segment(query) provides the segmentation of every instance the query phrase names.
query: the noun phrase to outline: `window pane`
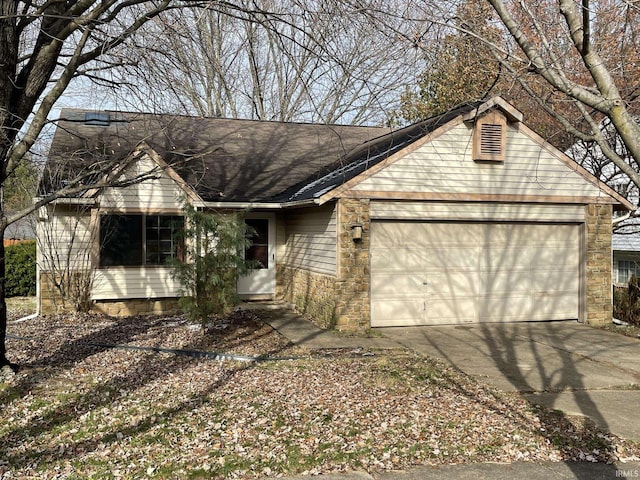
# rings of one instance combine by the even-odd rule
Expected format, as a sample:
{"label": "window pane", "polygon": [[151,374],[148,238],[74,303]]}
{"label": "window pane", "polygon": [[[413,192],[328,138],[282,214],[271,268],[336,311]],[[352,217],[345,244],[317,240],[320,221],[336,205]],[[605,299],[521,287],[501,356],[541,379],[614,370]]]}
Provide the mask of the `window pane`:
{"label": "window pane", "polygon": [[618,282],[620,283],[624,283],[628,282],[629,276],[629,262],[627,261],[618,261]]}
{"label": "window pane", "polygon": [[640,266],[637,262],[633,261],[629,261],[629,278],[630,280],[631,276],[635,276],[640,279]]}
{"label": "window pane", "polygon": [[145,262],[149,265],[165,265],[173,258],[177,258],[181,249],[181,242],[184,225],[184,218],[180,216],[161,216],[155,215],[146,217],[145,227],[146,241],[146,249]]}
{"label": "window pane", "polygon": [[100,219],[100,266],[133,266],[142,264],[142,215],[103,215]]}
{"label": "window pane", "polygon": [[247,219],[246,223],[249,228],[253,230],[253,233],[251,237],[253,243],[256,244],[268,245],[268,219]]}
{"label": "window pane", "polygon": [[253,245],[246,250],[246,260],[253,260],[258,262],[257,269],[263,269],[268,268],[268,247],[260,245]]}
{"label": "window pane", "polygon": [[245,221],[248,227],[253,230],[251,237],[252,245],[245,250],[245,259],[259,262],[258,263],[257,269],[265,269],[269,268],[269,256],[268,252],[269,238],[269,223],[268,219],[247,219]]}

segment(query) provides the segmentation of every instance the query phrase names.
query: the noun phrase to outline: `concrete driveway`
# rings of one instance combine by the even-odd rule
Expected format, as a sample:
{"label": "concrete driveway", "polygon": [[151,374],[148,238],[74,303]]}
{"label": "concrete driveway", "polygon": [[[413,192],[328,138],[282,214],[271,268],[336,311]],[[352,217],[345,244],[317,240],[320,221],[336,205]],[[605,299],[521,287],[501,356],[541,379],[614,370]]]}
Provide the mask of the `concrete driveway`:
{"label": "concrete driveway", "polygon": [[531,401],[572,414],[589,416],[602,427],[624,438],[640,440],[640,419],[637,408],[640,403],[640,340],[600,330],[573,322],[537,322],[535,323],[491,324],[469,326],[393,327],[376,329],[383,335],[419,353],[444,360],[472,377],[506,391],[517,391]]}

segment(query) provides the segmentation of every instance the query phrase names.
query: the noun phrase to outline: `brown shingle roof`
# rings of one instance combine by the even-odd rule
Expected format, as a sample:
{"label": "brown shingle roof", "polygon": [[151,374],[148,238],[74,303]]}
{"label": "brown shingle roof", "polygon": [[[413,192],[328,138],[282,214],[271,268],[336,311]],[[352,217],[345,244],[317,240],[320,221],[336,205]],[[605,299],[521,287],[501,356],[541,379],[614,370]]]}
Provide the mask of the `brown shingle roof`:
{"label": "brown shingle roof", "polygon": [[109,126],[85,125],[85,110],[64,109],[50,149],[49,164],[40,186],[40,194],[58,188],[64,179],[80,169],[87,169],[99,162],[116,162],[130,154],[140,142],[144,141],[160,155],[206,201],[263,202],[278,198],[284,192],[301,183],[312,181],[330,166],[337,164],[359,145],[389,132],[388,128],[274,122],[164,115],[110,112]]}

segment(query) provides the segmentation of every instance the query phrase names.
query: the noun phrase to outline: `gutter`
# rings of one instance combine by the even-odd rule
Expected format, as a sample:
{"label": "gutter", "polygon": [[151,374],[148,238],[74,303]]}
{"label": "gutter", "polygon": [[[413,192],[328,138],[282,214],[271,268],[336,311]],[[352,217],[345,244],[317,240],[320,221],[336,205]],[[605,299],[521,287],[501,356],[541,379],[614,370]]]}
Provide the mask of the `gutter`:
{"label": "gutter", "polygon": [[302,206],[310,206],[318,204],[318,201],[314,199],[304,200],[288,202],[265,202],[267,203],[259,202],[203,202],[203,206],[206,208],[219,208],[242,209],[281,209]]}
{"label": "gutter", "polygon": [[[306,358],[299,356],[270,356],[266,355],[254,356],[241,355],[229,353],[222,353],[207,351],[184,349],[179,349],[160,347],[152,347],[123,344],[114,344],[95,342],[83,342],[83,345],[99,349],[118,350],[139,351],[143,352],[164,353],[190,357],[195,358],[202,358],[219,361],[233,361],[253,363],[259,363],[275,361],[299,360]],[[10,339],[22,341],[37,341],[37,339],[32,337],[25,337],[8,334],[5,336]]]}

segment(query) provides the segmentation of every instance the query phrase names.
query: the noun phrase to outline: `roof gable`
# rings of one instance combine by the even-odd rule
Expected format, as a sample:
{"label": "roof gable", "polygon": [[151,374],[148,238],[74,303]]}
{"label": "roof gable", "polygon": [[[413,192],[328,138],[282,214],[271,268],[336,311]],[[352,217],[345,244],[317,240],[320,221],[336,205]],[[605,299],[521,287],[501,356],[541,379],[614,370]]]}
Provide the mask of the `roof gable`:
{"label": "roof gable", "polygon": [[[520,122],[522,115],[501,99],[497,98],[480,105],[472,104],[452,112],[440,122],[425,122],[432,128],[423,130],[423,136],[409,141],[396,149],[388,149],[384,155],[369,158],[371,166],[358,172],[330,191],[318,191],[319,204],[341,196],[377,198],[496,201],[514,200],[532,202],[589,203],[595,202],[616,204],[628,209],[633,207],[626,200],[556,148],[546,142]],[[473,134],[476,121],[497,108],[509,122],[506,132],[505,158],[497,162],[486,162],[473,156]],[[399,133],[395,132],[372,142],[376,142]]]}
{"label": "roof gable", "polygon": [[282,200],[291,201],[323,197],[327,195],[334,197],[348,187],[349,182],[358,181],[363,177],[370,175],[393,160],[397,155],[401,155],[416,148],[441,130],[450,128],[462,120],[461,113],[467,113],[476,106],[469,105],[389,133],[374,139],[355,148],[349,155],[328,167],[324,171],[315,173],[315,179],[308,179],[287,192],[283,196]]}

